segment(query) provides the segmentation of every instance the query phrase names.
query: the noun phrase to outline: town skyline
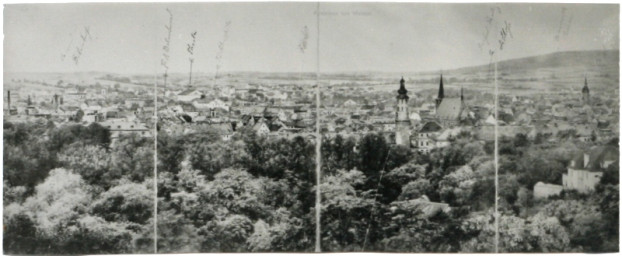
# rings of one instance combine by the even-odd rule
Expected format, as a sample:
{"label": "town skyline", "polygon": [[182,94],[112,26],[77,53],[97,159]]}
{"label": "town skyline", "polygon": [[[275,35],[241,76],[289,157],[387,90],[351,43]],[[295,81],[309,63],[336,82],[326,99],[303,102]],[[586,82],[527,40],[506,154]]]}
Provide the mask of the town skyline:
{"label": "town skyline", "polygon": [[564,4],[288,3],[271,3],[36,4],[6,6],[4,19],[3,140],[3,253],[36,255],[79,254],[270,252],[531,253],[619,252],[619,156],[620,110],[619,5]]}

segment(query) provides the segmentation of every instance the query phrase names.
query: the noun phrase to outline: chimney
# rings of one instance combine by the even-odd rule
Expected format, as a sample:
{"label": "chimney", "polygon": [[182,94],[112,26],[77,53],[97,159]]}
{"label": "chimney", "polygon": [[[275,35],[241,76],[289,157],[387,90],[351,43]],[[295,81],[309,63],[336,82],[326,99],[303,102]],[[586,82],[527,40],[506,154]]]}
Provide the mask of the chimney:
{"label": "chimney", "polygon": [[589,154],[585,153],[584,154],[584,161],[583,165],[584,163],[584,168],[587,168],[589,160]]}

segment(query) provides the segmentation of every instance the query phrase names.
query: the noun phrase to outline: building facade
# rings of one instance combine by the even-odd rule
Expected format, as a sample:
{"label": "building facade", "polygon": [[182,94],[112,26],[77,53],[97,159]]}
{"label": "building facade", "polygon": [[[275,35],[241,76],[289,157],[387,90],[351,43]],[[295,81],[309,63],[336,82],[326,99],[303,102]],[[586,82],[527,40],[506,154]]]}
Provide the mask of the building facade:
{"label": "building facade", "polygon": [[607,168],[612,164],[619,161],[619,150],[614,146],[606,145],[608,146],[600,146],[592,148],[589,153],[584,153],[577,156],[572,160],[567,173],[562,175],[562,184],[564,189],[573,190],[583,193],[588,193],[594,190]]}

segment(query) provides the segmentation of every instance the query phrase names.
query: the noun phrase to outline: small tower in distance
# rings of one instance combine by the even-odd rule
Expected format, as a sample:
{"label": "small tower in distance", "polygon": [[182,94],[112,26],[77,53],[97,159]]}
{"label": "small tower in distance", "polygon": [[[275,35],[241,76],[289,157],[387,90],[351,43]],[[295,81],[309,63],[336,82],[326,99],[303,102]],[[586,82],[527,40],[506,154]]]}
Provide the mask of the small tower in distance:
{"label": "small tower in distance", "polygon": [[396,125],[395,134],[396,144],[410,146],[410,123],[408,105],[408,100],[409,98],[407,94],[408,92],[405,87],[405,81],[402,76],[402,78],[400,81],[400,87],[398,91],[397,101],[396,118]]}
{"label": "small tower in distance", "polygon": [[464,102],[464,92],[462,84],[461,87],[460,98],[461,102]]}
{"label": "small tower in distance", "polygon": [[443,79],[442,74],[440,76],[440,82],[439,87],[438,96],[436,100],[436,106],[438,109],[438,107],[441,103],[444,97]]}
{"label": "small tower in distance", "polygon": [[584,86],[582,90],[582,101],[584,105],[588,105],[589,103],[589,90],[587,82],[587,77],[585,77],[584,84]]}
{"label": "small tower in distance", "polygon": [[57,113],[59,106],[59,96],[58,94],[54,94],[53,99],[54,107],[54,109]]}

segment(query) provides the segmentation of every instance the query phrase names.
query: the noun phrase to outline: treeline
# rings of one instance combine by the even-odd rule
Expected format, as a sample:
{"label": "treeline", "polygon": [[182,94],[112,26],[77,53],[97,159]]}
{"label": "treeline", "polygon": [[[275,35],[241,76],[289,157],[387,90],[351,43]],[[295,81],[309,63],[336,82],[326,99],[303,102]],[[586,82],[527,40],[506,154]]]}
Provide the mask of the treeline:
{"label": "treeline", "polygon": [[[463,133],[447,147],[433,151],[428,155],[420,155],[409,148],[388,143],[381,134],[369,133],[359,139],[348,137],[323,138],[322,147],[322,196],[321,235],[323,251],[451,252],[492,252],[494,244],[494,164],[491,143],[476,142],[469,133]],[[191,134],[158,136],[158,210],[158,251],[162,253],[205,252],[309,252],[314,250],[315,213],[315,140],[302,137],[287,139],[258,136],[252,129],[243,129],[226,142],[217,131],[207,128]],[[153,245],[153,140],[125,136],[112,144],[105,129],[95,125],[55,127],[49,123],[26,124],[5,124],[5,246],[7,253],[104,253],[151,252]],[[579,150],[573,143],[552,144],[542,139],[530,140],[524,135],[500,140],[500,250],[504,252],[609,252],[618,250],[618,163],[613,164],[605,174],[595,193],[585,195],[569,192],[547,200],[533,199],[533,185],[539,181],[559,184],[572,155]],[[439,204],[425,202],[426,198],[431,202],[448,204],[450,211]]]}
{"label": "treeline", "polygon": [[57,127],[51,122],[42,120],[32,123],[14,123],[4,122],[4,216],[4,254],[87,254],[153,252],[153,140],[131,136],[120,137],[115,143],[111,143],[109,130],[96,124],[88,126],[72,125]]}
{"label": "treeline", "polygon": [[[475,142],[470,134],[463,134],[448,147],[434,151],[429,155],[419,155],[408,148],[388,143],[381,134],[370,133],[359,139],[340,137],[322,139],[322,251],[467,252],[489,252],[493,250],[494,165],[490,143]],[[159,177],[160,217],[159,231],[164,239],[159,241],[161,252],[180,252],[312,251],[314,230],[314,141],[300,137],[292,139],[269,139],[255,135],[251,130],[245,130],[228,141],[221,141],[217,132],[205,131],[190,135],[162,137],[159,146],[160,170],[166,171]],[[574,193],[564,194],[561,198],[538,201],[532,197],[532,186],[538,181],[559,183],[572,154],[579,150],[571,144],[553,145],[542,140],[530,141],[523,134],[513,138],[504,138],[501,143],[500,190],[502,251],[510,252],[615,251],[612,241],[617,241],[616,228],[606,232],[590,229],[599,239],[585,241],[584,230],[593,227],[568,216],[576,213],[562,208],[557,212],[549,211],[558,205],[579,200]],[[606,195],[599,192],[582,198],[577,207],[602,212],[616,212],[617,208],[599,203]],[[419,199],[424,196],[433,202],[447,203],[452,211],[425,212]],[[593,216],[584,214],[581,218],[604,219],[598,214]],[[617,187],[610,184],[609,191],[617,191]],[[609,214],[610,221],[614,221],[613,214]]]}

